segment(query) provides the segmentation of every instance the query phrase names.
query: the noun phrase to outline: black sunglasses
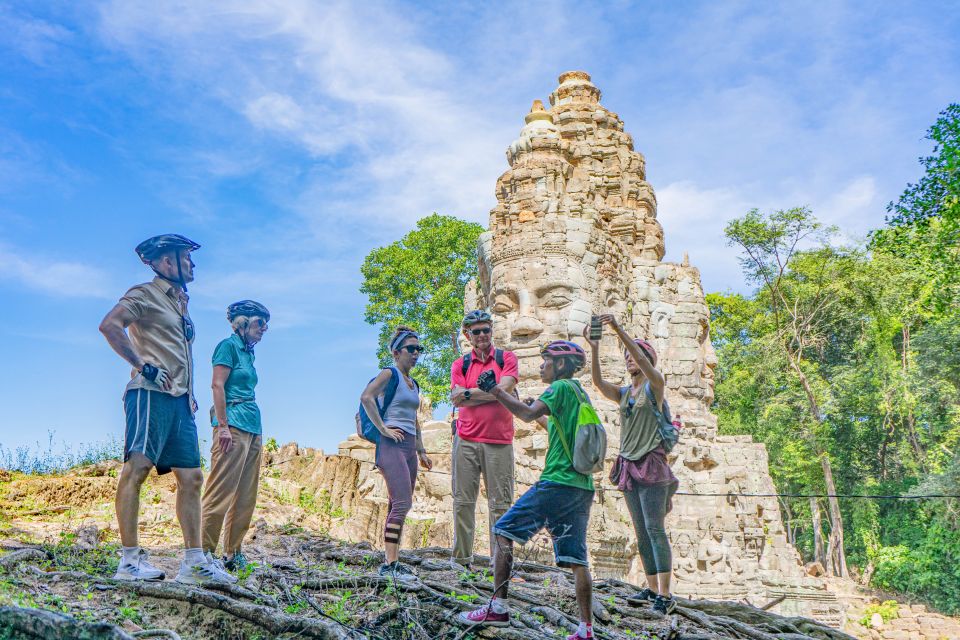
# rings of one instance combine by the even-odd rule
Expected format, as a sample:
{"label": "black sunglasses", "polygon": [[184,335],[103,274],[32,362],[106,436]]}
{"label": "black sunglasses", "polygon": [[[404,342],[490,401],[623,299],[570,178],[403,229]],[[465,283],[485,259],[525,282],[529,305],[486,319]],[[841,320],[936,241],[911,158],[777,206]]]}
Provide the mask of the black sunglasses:
{"label": "black sunglasses", "polygon": [[636,401],[634,397],[630,397],[628,400],[627,406],[624,413],[626,418],[631,418],[633,411]]}
{"label": "black sunglasses", "polygon": [[477,336],[484,334],[491,334],[491,328],[487,327],[486,328],[474,329],[470,330],[472,335]]}
{"label": "black sunglasses", "polygon": [[417,353],[421,353],[424,351],[424,347],[417,345],[407,345],[400,348],[407,351],[410,354]]}

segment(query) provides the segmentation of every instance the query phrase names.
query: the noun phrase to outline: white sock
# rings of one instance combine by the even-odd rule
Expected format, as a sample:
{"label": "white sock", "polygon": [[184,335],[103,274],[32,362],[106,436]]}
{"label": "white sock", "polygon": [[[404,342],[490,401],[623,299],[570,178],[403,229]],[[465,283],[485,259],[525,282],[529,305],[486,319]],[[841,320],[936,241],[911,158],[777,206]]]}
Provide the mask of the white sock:
{"label": "white sock", "polygon": [[490,608],[494,613],[501,614],[507,612],[507,607],[503,600],[499,598],[493,597],[490,602]]}
{"label": "white sock", "polygon": [[578,626],[577,635],[581,638],[589,638],[592,634],[592,624],[581,621]]}
{"label": "white sock", "polygon": [[135,546],[133,547],[122,547],[122,562],[133,565],[137,565],[140,546]]}
{"label": "white sock", "polygon": [[184,561],[186,565],[191,566],[208,563],[202,548],[194,548],[192,549],[186,549]]}

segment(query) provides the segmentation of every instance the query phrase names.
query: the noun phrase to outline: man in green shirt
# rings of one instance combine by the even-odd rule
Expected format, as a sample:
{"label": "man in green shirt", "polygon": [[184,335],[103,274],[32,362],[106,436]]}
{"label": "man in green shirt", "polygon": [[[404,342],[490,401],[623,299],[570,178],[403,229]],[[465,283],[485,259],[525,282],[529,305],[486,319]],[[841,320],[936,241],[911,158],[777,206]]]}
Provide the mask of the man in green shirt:
{"label": "man in green shirt", "polygon": [[484,391],[489,393],[515,416],[527,422],[540,421],[547,415],[548,449],[541,478],[495,524],[494,581],[495,591],[490,603],[476,610],[459,614],[463,623],[474,625],[509,626],[509,612],[505,603],[513,561],[513,542],[525,543],[545,527],[552,537],[557,565],[570,568],[574,574],[576,595],[581,621],[578,630],[568,640],[592,638],[592,581],[588,566],[586,532],[594,494],[593,477],[576,472],[562,442],[574,443],[580,404],[578,393],[579,382],[571,379],[575,372],[584,366],[586,358],[584,350],[580,346],[568,341],[554,341],[542,349],[541,379],[550,385],[539,398],[527,404],[498,388],[490,376],[481,375],[478,385]]}

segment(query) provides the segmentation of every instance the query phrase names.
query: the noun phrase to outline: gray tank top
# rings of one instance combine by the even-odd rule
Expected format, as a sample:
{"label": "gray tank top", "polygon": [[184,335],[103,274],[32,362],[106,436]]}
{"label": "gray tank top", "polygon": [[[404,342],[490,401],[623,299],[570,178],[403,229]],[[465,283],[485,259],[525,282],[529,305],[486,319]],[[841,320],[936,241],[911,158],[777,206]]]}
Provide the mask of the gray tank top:
{"label": "gray tank top", "polygon": [[[651,401],[647,394],[646,383],[637,396],[631,409],[630,405],[632,386],[621,387],[620,413],[621,427],[620,455],[628,460],[636,461],[660,445],[661,439],[658,429],[658,421]],[[663,402],[663,409],[667,411],[669,406],[665,396]]]}
{"label": "gray tank top", "polygon": [[416,385],[412,390],[397,367],[389,367],[399,376],[399,380],[396,392],[383,418],[384,424],[390,427],[398,428],[410,434],[416,434],[416,426],[417,414],[420,404],[420,398]]}

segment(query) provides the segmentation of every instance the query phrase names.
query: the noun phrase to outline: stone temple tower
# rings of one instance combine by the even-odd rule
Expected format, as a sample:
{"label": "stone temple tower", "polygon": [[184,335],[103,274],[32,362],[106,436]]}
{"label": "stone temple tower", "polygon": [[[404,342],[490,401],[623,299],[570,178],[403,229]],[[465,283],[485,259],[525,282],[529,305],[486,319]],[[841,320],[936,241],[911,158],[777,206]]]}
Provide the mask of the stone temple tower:
{"label": "stone temple tower", "polygon": [[[777,498],[739,495],[775,493],[764,446],[745,436],[718,436],[716,418],[711,412],[716,358],[709,339],[709,314],[696,267],[664,262],[664,237],[653,189],[646,179],[645,162],[617,115],[600,104],[600,92],[586,72],[564,72],[546,107],[535,100],[517,139],[506,148],[508,168],[496,182],[497,205],[490,211],[489,230],[481,236],[478,279],[467,287],[466,309],[487,308],[493,316],[496,345],[517,352],[522,395],[536,396],[544,389],[538,375],[540,346],[554,338],[579,341],[592,313],[612,311],[632,335],[648,339],[657,349],[673,414],[681,414],[686,425],[680,443],[668,458],[681,484],[667,526],[674,550],[675,592],[683,596],[741,601],[760,606],[785,596],[773,609],[784,614],[803,614],[837,625],[843,612],[822,579],[808,576],[795,549],[787,541]],[[303,471],[308,483],[328,492],[352,516],[329,524],[331,535],[378,543],[387,505],[385,486],[373,463],[373,446],[353,435],[339,447],[339,455],[320,458]],[[424,442],[435,463],[433,471],[420,470],[413,509],[403,533],[405,546],[450,545],[452,540],[450,469],[451,433],[448,423],[424,419]],[[622,495],[604,478],[592,511],[588,542],[594,574],[644,583],[635,537]],[[540,427],[517,422],[515,446],[518,493],[524,491],[540,477],[548,436]],[[593,389],[589,370],[579,374],[609,432],[608,468],[618,453],[620,436],[617,408]],[[609,334],[601,342],[601,359],[606,379],[627,381],[621,347]],[[488,533],[478,526],[475,552],[484,555],[489,547]],[[485,498],[481,497],[477,522],[486,522]],[[550,550],[533,551],[535,559],[550,561]]]}
{"label": "stone temple tower", "polygon": [[[538,375],[540,346],[551,340],[565,339],[583,343],[582,333],[592,313],[613,312],[631,335],[650,340],[659,354],[658,365],[666,376],[669,404],[685,423],[681,444],[669,457],[684,494],[676,497],[667,525],[674,547],[677,593],[689,596],[748,600],[759,605],[786,594],[781,610],[834,620],[840,611],[821,580],[806,576],[797,552],[788,544],[776,498],[741,497],[735,494],[775,494],[764,447],[747,437],[718,437],[716,417],[711,413],[716,357],[709,338],[709,314],[696,267],[664,262],[664,232],[658,220],[654,190],[646,179],[645,162],[617,114],[600,105],[601,93],[584,71],[563,73],[547,108],[535,100],[517,139],[506,150],[509,167],[496,182],[497,204],[490,213],[489,230],[481,237],[479,278],[468,290],[466,308],[488,308],[494,317],[495,344],[518,353],[521,394],[536,395],[543,387]],[[634,536],[622,496],[608,485],[594,508],[589,538],[593,565],[599,574],[643,581]],[[533,482],[542,468],[546,445],[545,433],[535,425],[517,424],[517,456],[521,482]],[[589,370],[579,374],[612,437],[608,454],[611,465],[619,446],[618,409],[592,388]],[[619,341],[608,334],[601,343],[601,360],[606,378],[627,382]]]}

